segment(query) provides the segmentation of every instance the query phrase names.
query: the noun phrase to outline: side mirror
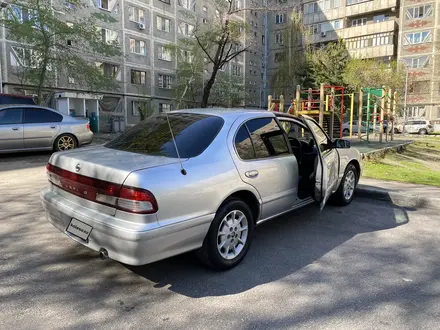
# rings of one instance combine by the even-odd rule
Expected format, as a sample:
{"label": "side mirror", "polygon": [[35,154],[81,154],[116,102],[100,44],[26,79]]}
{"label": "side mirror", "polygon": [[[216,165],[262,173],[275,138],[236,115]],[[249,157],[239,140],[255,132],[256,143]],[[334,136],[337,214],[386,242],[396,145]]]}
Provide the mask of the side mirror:
{"label": "side mirror", "polygon": [[351,146],[351,142],[349,140],[343,139],[335,139],[334,138],[333,143],[334,148],[341,149],[346,148],[350,148]]}

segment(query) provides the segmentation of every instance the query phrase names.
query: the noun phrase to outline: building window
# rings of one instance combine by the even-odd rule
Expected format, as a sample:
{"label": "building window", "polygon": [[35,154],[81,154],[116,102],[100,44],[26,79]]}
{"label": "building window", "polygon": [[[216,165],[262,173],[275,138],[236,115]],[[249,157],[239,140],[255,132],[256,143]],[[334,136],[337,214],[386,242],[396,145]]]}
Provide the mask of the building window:
{"label": "building window", "polygon": [[178,0],[178,5],[188,10],[196,11],[195,10],[195,1],[193,0]]}
{"label": "building window", "polygon": [[309,26],[310,32],[310,34],[317,34],[321,33],[321,24],[313,24]]}
{"label": "building window", "polygon": [[170,49],[165,47],[165,46],[160,45],[159,47],[158,45],[158,59],[166,61],[171,61],[171,51]]}
{"label": "building window", "polygon": [[172,111],[172,105],[167,103],[159,103],[159,113]]}
{"label": "building window", "polygon": [[420,31],[422,32],[406,33],[404,39],[404,45],[414,44],[418,44],[430,42],[432,41],[432,35],[430,31]]}
{"label": "building window", "polygon": [[182,62],[191,63],[193,62],[194,58],[194,57],[193,53],[187,50],[181,50],[180,55],[181,53],[181,58]]}
{"label": "building window", "polygon": [[422,68],[426,67],[429,63],[429,56],[425,55],[426,56],[410,57],[402,59],[407,63],[407,64],[409,67],[414,68]]}
{"label": "building window", "polygon": [[156,19],[156,25],[158,30],[170,33],[170,27],[171,23],[170,19],[165,18],[160,16],[157,16]]}
{"label": "building window", "polygon": [[279,44],[283,44],[283,33],[277,33],[275,36],[275,43]]}
{"label": "building window", "polygon": [[358,49],[368,47],[380,46],[385,45],[393,44],[393,41],[394,37],[393,33],[380,33],[382,34],[371,35],[369,36],[346,39],[345,43],[347,48],[350,49]]}
{"label": "building window", "polygon": [[144,10],[143,10],[139,8],[130,6],[128,7],[129,19],[130,21],[138,23],[145,23],[145,21]]}
{"label": "building window", "polygon": [[262,45],[265,45],[265,35],[262,35]]}
{"label": "building window", "polygon": [[304,14],[311,14],[318,13],[320,9],[317,2],[312,2],[314,3],[310,3],[304,4]]}
{"label": "building window", "polygon": [[355,19],[351,21],[351,27],[362,26],[362,25],[366,25],[367,21],[367,18],[357,18],[359,19]]}
{"label": "building window", "polygon": [[406,9],[406,14],[405,19],[408,20],[424,18],[428,17],[433,15],[433,8],[432,4],[428,4],[430,5],[424,5]]}
{"label": "building window", "polygon": [[242,72],[242,70],[241,66],[235,65],[233,65],[232,68],[232,74],[235,76],[241,76]]}
{"label": "building window", "polygon": [[97,0],[97,7],[101,9],[108,10],[109,10],[109,0]]}
{"label": "building window", "polygon": [[147,105],[146,102],[134,101],[132,101],[132,112],[133,116],[140,116],[140,111],[142,111],[146,106]]}
{"label": "building window", "polygon": [[281,52],[283,53],[276,53],[274,59],[275,63],[278,63],[284,60],[285,58],[285,53]]}
{"label": "building window", "polygon": [[159,73],[158,78],[159,88],[164,89],[171,89],[172,87],[172,81],[173,77],[168,75],[160,74]]}
{"label": "building window", "polygon": [[283,24],[285,21],[285,15],[284,13],[282,14],[276,14],[275,19],[275,23],[278,24]]}
{"label": "building window", "polygon": [[364,2],[372,1],[370,0],[347,0],[347,5],[352,5]]}
{"label": "building window", "polygon": [[145,86],[146,84],[146,72],[143,71],[131,70],[131,82],[132,84]]}
{"label": "building window", "polygon": [[110,77],[115,78],[119,70],[119,66],[114,64],[97,62],[96,64],[99,69],[102,70],[103,75],[107,77]]}
{"label": "building window", "polygon": [[190,24],[183,22],[181,22],[178,27],[178,33],[182,35],[189,36],[191,36],[192,35],[194,30],[194,26]]}
{"label": "building window", "polygon": [[373,22],[376,23],[387,21],[391,18],[390,17],[389,15],[378,15],[373,17]]}
{"label": "building window", "polygon": [[105,28],[101,28],[101,33],[102,41],[108,43],[112,43],[117,42],[119,41],[118,34],[116,31],[110,30]]}
{"label": "building window", "polygon": [[146,45],[145,41],[138,40],[130,38],[130,52],[136,54],[142,55],[146,55]]}
{"label": "building window", "polygon": [[160,1],[169,5],[170,5],[170,0],[158,0]]}

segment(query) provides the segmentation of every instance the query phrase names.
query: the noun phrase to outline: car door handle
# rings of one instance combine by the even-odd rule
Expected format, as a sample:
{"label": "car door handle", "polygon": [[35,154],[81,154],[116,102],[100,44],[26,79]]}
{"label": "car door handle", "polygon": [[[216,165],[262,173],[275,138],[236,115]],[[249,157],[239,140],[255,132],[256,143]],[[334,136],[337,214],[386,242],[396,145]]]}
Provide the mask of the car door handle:
{"label": "car door handle", "polygon": [[254,178],[258,176],[259,172],[256,170],[253,170],[245,172],[246,177],[250,178]]}
{"label": "car door handle", "polygon": [[11,129],[15,131],[19,130],[19,128],[18,127],[14,127],[14,128]]}
{"label": "car door handle", "polygon": [[55,129],[57,127],[55,126],[50,126],[51,129]]}

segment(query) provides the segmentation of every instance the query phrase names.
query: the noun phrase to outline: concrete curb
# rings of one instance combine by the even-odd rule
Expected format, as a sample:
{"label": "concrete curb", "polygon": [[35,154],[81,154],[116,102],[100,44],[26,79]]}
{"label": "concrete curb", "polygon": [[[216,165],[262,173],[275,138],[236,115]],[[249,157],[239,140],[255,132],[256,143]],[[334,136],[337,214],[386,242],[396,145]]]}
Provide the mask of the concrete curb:
{"label": "concrete curb", "polygon": [[356,195],[360,197],[384,201],[389,202],[397,206],[407,208],[426,208],[431,209],[440,210],[440,198],[434,197],[430,197],[413,194],[390,191],[385,189],[377,188],[372,187],[359,184],[356,190]]}
{"label": "concrete curb", "polygon": [[361,153],[361,160],[373,158],[380,156],[382,156],[392,151],[399,151],[403,149],[408,145],[414,142],[415,141],[408,141],[403,143],[392,146],[379,149],[363,153]]}

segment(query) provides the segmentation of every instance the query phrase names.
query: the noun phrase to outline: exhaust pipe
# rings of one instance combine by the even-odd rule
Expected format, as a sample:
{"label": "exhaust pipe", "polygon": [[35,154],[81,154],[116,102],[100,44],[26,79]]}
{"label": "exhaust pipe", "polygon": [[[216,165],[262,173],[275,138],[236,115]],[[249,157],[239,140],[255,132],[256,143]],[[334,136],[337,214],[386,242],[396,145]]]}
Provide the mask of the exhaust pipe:
{"label": "exhaust pipe", "polygon": [[108,253],[106,249],[102,248],[101,248],[99,252],[99,257],[100,255],[101,260],[104,260],[108,258]]}

